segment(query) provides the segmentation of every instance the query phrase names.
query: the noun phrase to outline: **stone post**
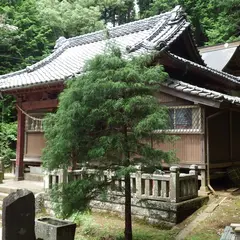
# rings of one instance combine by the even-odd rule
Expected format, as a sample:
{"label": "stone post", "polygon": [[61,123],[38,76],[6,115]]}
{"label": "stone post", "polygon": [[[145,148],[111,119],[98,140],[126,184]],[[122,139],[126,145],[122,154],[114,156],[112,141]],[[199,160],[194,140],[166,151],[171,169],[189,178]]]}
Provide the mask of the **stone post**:
{"label": "stone post", "polygon": [[136,178],[136,196],[137,198],[141,198],[142,193],[142,189],[141,178],[142,173],[141,171],[137,171],[135,174]]}
{"label": "stone post", "polygon": [[201,182],[200,193],[204,195],[208,193],[209,191],[207,184],[207,178],[206,169],[202,169],[200,170]]}
{"label": "stone post", "polygon": [[179,202],[180,192],[180,186],[179,175],[180,177],[179,167],[177,166],[173,166],[171,167],[170,168],[170,202],[176,203]]}
{"label": "stone post", "polygon": [[44,189],[45,191],[49,190],[50,186],[50,175],[46,170],[44,173],[44,180],[43,178],[44,182]]}
{"label": "stone post", "polygon": [[68,170],[65,168],[59,171],[59,181],[60,185],[62,182],[64,184],[68,182]]}
{"label": "stone post", "polygon": [[192,192],[194,196],[198,196],[198,166],[196,165],[191,165],[190,168],[189,174],[194,175],[195,177],[194,186],[191,185],[191,188],[193,189],[190,190],[191,194]]}

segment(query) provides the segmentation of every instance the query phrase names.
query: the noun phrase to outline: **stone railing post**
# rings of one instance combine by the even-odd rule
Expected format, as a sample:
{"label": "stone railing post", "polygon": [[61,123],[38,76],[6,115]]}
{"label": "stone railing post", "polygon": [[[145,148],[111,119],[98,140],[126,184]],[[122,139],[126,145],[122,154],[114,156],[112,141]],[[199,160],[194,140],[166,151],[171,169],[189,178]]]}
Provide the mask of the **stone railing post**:
{"label": "stone railing post", "polygon": [[46,191],[50,189],[50,184],[51,186],[50,180],[50,176],[49,172],[46,172],[45,170],[44,175],[44,179],[43,177],[44,183],[44,190]]}
{"label": "stone railing post", "polygon": [[67,169],[60,169],[51,172],[45,171],[44,176],[44,189],[47,190],[51,189],[53,185],[57,184],[61,184],[69,182],[68,181],[68,173]]}
{"label": "stone railing post", "polygon": [[190,168],[189,174],[194,175],[195,177],[194,186],[190,185],[192,189],[191,188],[191,193],[192,191],[193,195],[198,196],[198,166],[196,165],[191,165]]}
{"label": "stone railing post", "polygon": [[63,169],[58,172],[60,172],[59,177],[59,184],[63,184],[62,183],[64,184],[68,182],[68,173],[67,169]]}
{"label": "stone railing post", "polygon": [[179,167],[177,166],[173,166],[171,167],[170,168],[170,202],[177,203],[179,201],[180,193],[180,189],[179,184],[180,186],[179,175],[180,177]]}
{"label": "stone railing post", "polygon": [[136,196],[137,198],[141,198],[142,192],[142,186],[141,177],[142,173],[141,171],[137,171],[135,174],[136,178]]}

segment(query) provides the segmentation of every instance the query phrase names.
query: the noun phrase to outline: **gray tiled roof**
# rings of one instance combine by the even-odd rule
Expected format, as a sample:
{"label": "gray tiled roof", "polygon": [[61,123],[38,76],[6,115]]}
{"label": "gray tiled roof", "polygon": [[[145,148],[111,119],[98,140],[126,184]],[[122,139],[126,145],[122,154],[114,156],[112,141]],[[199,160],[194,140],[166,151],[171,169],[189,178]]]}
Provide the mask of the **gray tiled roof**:
{"label": "gray tiled roof", "polygon": [[240,105],[240,97],[231,96],[226,94],[221,93],[203,88],[199,87],[180,81],[172,79],[170,79],[170,80],[163,84],[169,88],[189,94],[200,97],[209,99],[220,102],[227,102],[233,104]]}
{"label": "gray tiled roof", "polygon": [[203,66],[199,64],[186,59],[178,56],[174,54],[170,53],[168,53],[171,57],[180,61],[187,63],[191,66],[202,70],[203,71],[209,72],[215,74],[216,76],[223,77],[225,79],[235,83],[240,84],[240,78],[224,72],[216,70],[216,69],[207,66]]}
{"label": "gray tiled roof", "polygon": [[[66,80],[77,74],[81,74],[85,62],[93,57],[97,54],[103,53],[107,42],[105,35],[107,34],[105,30],[100,31],[68,39],[61,38],[57,43],[57,47],[51,55],[39,62],[20,71],[0,76],[0,90],[2,91],[12,89],[29,87],[37,85],[43,85]],[[149,49],[160,49],[172,43],[189,25],[185,18],[181,8],[178,6],[172,10],[172,11],[149,18],[122,25],[108,30],[108,34],[113,42],[119,45],[124,54],[131,52],[134,54],[139,54],[145,52]]]}

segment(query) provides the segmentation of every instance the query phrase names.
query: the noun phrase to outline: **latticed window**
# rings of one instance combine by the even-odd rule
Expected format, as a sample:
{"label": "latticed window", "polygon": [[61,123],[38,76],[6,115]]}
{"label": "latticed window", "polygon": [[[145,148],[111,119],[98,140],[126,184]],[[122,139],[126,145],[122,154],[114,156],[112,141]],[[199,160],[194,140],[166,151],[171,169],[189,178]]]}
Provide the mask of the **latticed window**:
{"label": "latticed window", "polygon": [[192,105],[194,106],[184,106],[170,107],[168,108],[169,114],[169,124],[170,128],[169,131],[178,132],[190,132],[188,133],[195,132],[202,132],[203,128],[203,122],[202,111],[200,107],[196,106]]}

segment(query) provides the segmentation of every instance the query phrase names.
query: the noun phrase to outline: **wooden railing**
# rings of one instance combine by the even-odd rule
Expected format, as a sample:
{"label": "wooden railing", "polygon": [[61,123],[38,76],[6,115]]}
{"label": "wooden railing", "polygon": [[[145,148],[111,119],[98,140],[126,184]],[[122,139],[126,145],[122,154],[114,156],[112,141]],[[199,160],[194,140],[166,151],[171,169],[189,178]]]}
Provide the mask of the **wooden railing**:
{"label": "wooden railing", "polygon": [[[179,167],[175,166],[170,167],[170,171],[169,174],[154,173],[152,174],[143,173],[140,171],[131,174],[131,179],[132,197],[139,199],[145,199],[161,201],[167,201],[175,203],[190,199],[196,198],[198,195],[198,171],[196,165],[191,165],[190,169],[188,174],[180,173]],[[97,170],[89,169],[81,169],[68,172],[62,170],[51,172],[45,175],[45,189],[51,189],[54,184],[59,184],[65,182],[74,181],[82,179],[88,175],[94,174]],[[120,179],[116,179],[115,172],[106,170],[101,176],[98,176],[99,180],[104,181],[109,181],[111,187],[110,190],[113,194],[118,195],[122,195],[124,188],[124,178]]]}

